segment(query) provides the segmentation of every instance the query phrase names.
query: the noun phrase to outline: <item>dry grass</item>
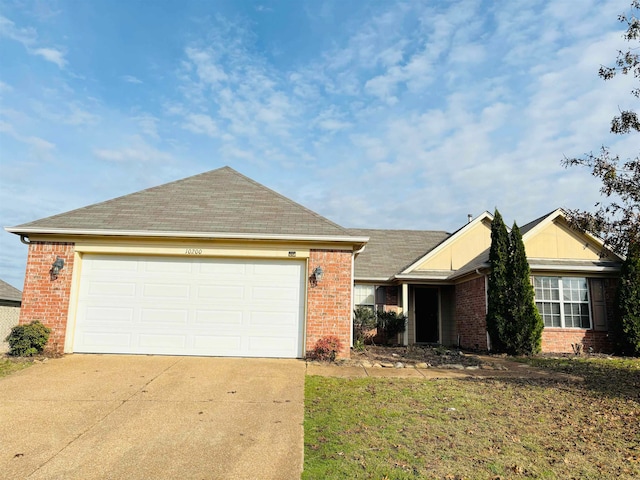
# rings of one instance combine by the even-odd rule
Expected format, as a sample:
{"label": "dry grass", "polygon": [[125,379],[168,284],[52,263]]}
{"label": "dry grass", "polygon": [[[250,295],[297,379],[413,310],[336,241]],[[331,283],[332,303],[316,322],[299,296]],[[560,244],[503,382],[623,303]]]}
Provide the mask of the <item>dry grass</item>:
{"label": "dry grass", "polygon": [[[583,384],[537,378],[525,379],[510,378],[425,381],[409,379],[346,379],[307,377],[305,401],[305,479],[348,478],[403,479],[418,478],[473,479],[539,478],[572,479],[640,478],[640,359],[625,361],[600,360],[569,369],[570,373],[585,376]],[[568,370],[566,365],[550,362],[545,367]]]}
{"label": "dry grass", "polygon": [[28,367],[33,364],[33,359],[27,359],[20,357],[8,357],[0,357],[0,378],[6,376],[10,374]]}

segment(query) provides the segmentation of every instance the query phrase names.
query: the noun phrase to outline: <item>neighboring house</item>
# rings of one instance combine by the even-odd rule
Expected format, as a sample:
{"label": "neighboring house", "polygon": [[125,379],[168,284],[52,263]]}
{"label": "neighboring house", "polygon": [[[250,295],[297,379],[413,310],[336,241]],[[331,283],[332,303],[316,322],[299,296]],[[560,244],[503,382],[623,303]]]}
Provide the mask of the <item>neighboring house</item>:
{"label": "neighboring house", "polygon": [[[401,343],[439,343],[486,350],[485,296],[491,214],[485,213],[454,233],[422,231],[346,229],[226,167],[37,221],[5,229],[29,244],[20,324],[39,319],[52,329],[48,348],[55,353],[68,352],[242,356],[303,358],[322,336],[335,335],[343,342],[342,356],[348,356],[352,330],[352,307],[359,305],[407,312],[409,327],[401,339]],[[559,210],[522,228],[540,306],[547,324],[542,348],[551,351],[571,351],[570,343],[579,343],[606,349],[606,324],[620,259],[612,255],[602,261],[598,256],[601,244],[591,237],[572,231]]]}
{"label": "neighboring house", "polygon": [[19,321],[21,301],[22,295],[20,291],[2,280],[0,280],[0,354],[9,350],[8,343],[4,340],[9,334],[14,326],[18,325]]}
{"label": "neighboring house", "polygon": [[[486,330],[487,288],[492,214],[485,212],[454,233],[394,230],[349,230],[353,235],[364,235],[370,238],[365,250],[356,260],[354,297],[356,306],[361,305],[369,308],[402,311],[408,316],[408,328],[401,339],[402,344],[439,343],[473,349],[490,349],[490,342]],[[601,258],[602,243],[591,235],[578,232],[570,227],[562,210],[558,209],[522,227],[521,231],[530,266],[537,304],[545,324],[542,341],[542,350],[548,352],[572,352],[572,344],[581,344],[596,351],[609,350],[608,323],[613,313],[613,301],[622,259],[611,253]]]}

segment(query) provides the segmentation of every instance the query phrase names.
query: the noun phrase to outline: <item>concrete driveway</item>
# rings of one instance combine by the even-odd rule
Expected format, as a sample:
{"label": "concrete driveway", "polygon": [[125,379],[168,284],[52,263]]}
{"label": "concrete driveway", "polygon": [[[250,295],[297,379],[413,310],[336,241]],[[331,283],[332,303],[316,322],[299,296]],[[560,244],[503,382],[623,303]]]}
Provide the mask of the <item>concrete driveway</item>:
{"label": "concrete driveway", "polygon": [[305,363],[299,360],[110,355],[83,355],[75,354],[33,366],[0,380],[0,470],[2,478],[39,479],[300,479],[303,459],[303,407]]}

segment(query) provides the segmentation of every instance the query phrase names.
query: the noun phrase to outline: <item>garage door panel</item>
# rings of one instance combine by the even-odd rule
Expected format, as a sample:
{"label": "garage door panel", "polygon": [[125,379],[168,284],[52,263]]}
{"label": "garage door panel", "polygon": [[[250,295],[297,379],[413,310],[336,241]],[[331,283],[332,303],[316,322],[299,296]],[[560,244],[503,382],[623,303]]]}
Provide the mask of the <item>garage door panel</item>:
{"label": "garage door panel", "polygon": [[200,300],[215,302],[219,302],[221,299],[229,301],[239,301],[243,300],[245,293],[245,288],[242,286],[199,286],[197,289],[197,298]]}
{"label": "garage door panel", "polygon": [[201,263],[199,266],[199,272],[204,275],[216,276],[223,275],[229,275],[242,277],[246,275],[247,266],[245,264],[234,261],[229,261],[221,260],[214,263]]}
{"label": "garage door panel", "polygon": [[262,336],[258,337],[249,337],[249,341],[248,346],[249,351],[254,351],[260,350],[264,352],[276,352],[282,349],[283,345],[287,345],[290,349],[294,347],[293,342],[290,338],[284,337],[265,337]]}
{"label": "garage door panel", "polygon": [[168,300],[175,300],[190,299],[191,285],[177,284],[149,283],[144,285],[143,290],[143,298],[156,297]]}
{"label": "garage door panel", "polygon": [[157,326],[166,325],[176,326],[181,325],[186,325],[188,321],[188,311],[181,309],[172,309],[168,308],[164,309],[156,308],[142,308],[140,314],[140,324],[149,324],[150,326],[159,325]]}
{"label": "garage door panel", "polygon": [[284,300],[293,302],[297,302],[299,295],[299,289],[294,287],[280,286],[254,286],[251,291],[251,298],[257,300],[273,300],[271,301]]}
{"label": "garage door panel", "polygon": [[100,307],[88,307],[85,312],[85,321],[88,323],[96,323],[101,324],[105,322],[122,323],[132,323],[134,316],[134,308]]}
{"label": "garage door panel", "polygon": [[220,352],[220,355],[228,354],[230,352],[236,352],[241,351],[242,343],[241,337],[237,335],[221,335],[196,335],[194,338],[194,350],[202,352],[208,352],[212,351]]}
{"label": "garage door panel", "polygon": [[129,272],[127,273],[137,272],[139,268],[138,262],[133,262],[127,259],[117,259],[112,257],[96,255],[96,259],[102,259],[109,258],[109,262],[95,262],[90,265],[89,268],[95,271],[106,273],[111,272],[116,273]]}
{"label": "garage door panel", "polygon": [[[95,331],[95,332],[82,334],[82,343],[85,344],[91,348],[99,348],[110,347],[117,345],[126,351],[132,344],[132,334],[126,333],[105,332]],[[123,353],[125,352],[119,351],[113,353]],[[105,352],[97,352],[101,354]]]}
{"label": "garage door panel", "polygon": [[88,295],[97,296],[122,297],[134,297],[136,294],[136,283],[127,283],[115,282],[111,282],[95,282],[91,284],[88,290]]}
{"label": "garage door panel", "polygon": [[243,316],[242,312],[236,311],[212,310],[196,310],[194,325],[226,327],[224,326],[235,328],[242,325]]}
{"label": "garage door panel", "polygon": [[303,341],[305,265],[302,261],[219,259],[196,257],[125,257],[86,254],[83,259],[73,351],[80,352],[112,353],[172,354],[185,355],[302,357]]}
{"label": "garage door panel", "polygon": [[151,353],[160,353],[164,351],[171,352],[176,352],[185,348],[187,344],[187,335],[165,334],[144,334],[142,333],[138,335],[138,343],[140,347],[152,350],[155,349],[160,349]]}
{"label": "garage door panel", "polygon": [[157,274],[163,273],[178,274],[189,274],[193,272],[194,268],[194,264],[185,262],[180,259],[163,259],[163,261],[142,261],[142,265],[144,265],[144,271]]}
{"label": "garage door panel", "polygon": [[294,326],[297,321],[297,316],[290,312],[250,312],[250,325],[253,326],[263,327],[278,326]]}

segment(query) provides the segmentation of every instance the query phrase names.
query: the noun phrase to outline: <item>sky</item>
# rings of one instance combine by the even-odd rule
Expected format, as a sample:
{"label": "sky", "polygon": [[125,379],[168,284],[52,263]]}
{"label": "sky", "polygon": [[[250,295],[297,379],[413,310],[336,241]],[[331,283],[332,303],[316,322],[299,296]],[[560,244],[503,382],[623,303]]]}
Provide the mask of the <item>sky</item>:
{"label": "sky", "polygon": [[[629,0],[418,1],[312,0],[55,1],[0,0],[0,227],[14,226],[228,165],[247,176],[345,227],[455,231],[466,223],[468,214],[476,215],[498,208],[507,222],[522,225],[560,207],[590,209],[600,200],[599,184],[586,169],[562,167],[562,158],[580,156],[606,145],[622,156],[632,155],[631,138],[609,134],[611,118],[632,101],[630,77],[605,82],[596,75],[601,64],[612,65],[618,50],[626,47],[617,15],[629,9]],[[22,290],[27,250],[18,237],[1,229],[0,234],[0,278]]]}

